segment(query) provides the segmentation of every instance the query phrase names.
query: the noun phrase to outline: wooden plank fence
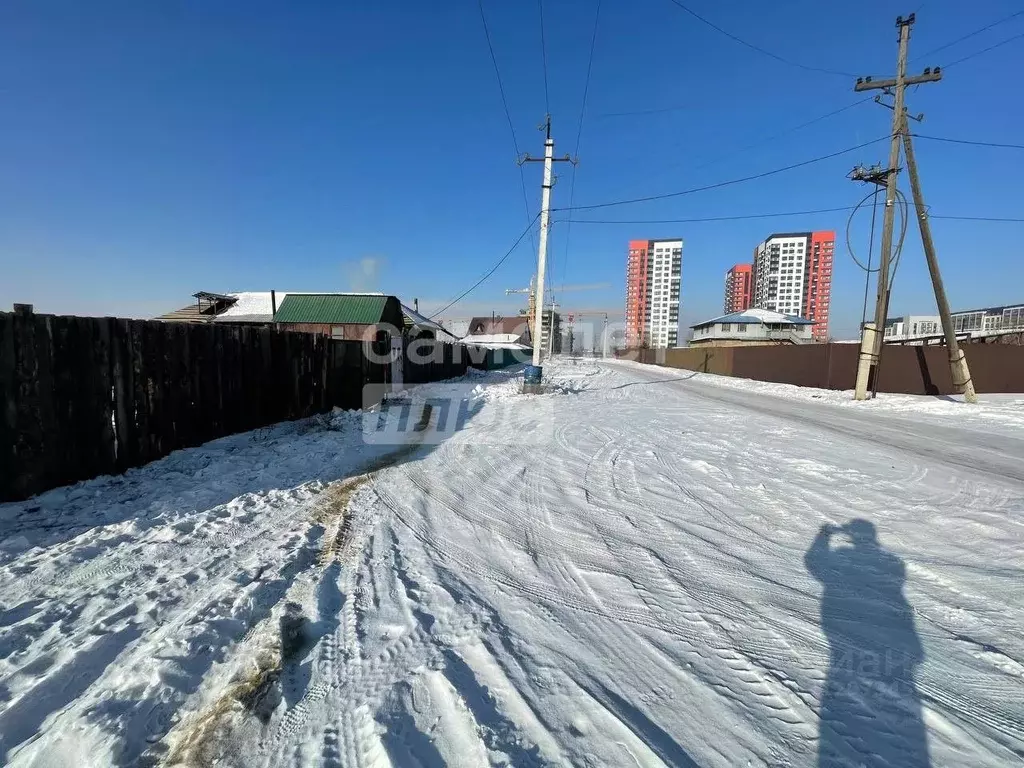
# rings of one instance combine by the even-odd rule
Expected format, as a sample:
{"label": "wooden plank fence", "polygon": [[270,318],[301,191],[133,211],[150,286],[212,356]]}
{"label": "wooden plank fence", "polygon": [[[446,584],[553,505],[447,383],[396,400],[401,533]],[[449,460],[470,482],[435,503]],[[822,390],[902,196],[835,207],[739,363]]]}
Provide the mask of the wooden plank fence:
{"label": "wooden plank fence", "polygon": [[[281,331],[268,326],[172,323],[127,319],[0,313],[0,501],[23,499],[47,489],[145,464],[179,449],[198,445],[216,438],[330,410],[334,407],[361,409],[365,384],[386,385],[390,380],[390,364],[374,361],[366,342],[333,340],[321,335]],[[471,360],[466,348],[432,342],[442,348],[425,363],[405,363],[407,383],[420,383],[464,375]]]}

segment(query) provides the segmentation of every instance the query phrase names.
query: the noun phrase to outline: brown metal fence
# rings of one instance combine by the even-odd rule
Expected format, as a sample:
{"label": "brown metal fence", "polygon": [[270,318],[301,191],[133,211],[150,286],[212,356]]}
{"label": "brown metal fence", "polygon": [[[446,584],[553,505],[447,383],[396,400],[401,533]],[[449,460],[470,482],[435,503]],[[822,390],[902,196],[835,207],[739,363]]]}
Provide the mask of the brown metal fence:
{"label": "brown metal fence", "polygon": [[[334,406],[355,410],[364,406],[365,391],[383,393],[390,378],[390,366],[365,348],[368,342],[332,340],[322,335],[280,331],[268,326],[171,323],[127,319],[0,313],[0,501],[21,499],[47,489],[144,464],[178,449],[198,445],[216,438],[330,410]],[[438,363],[406,366],[413,383],[463,375],[470,357],[446,344]]]}
{"label": "brown metal fence", "polygon": [[[834,343],[780,346],[723,347],[698,347],[662,350],[644,349],[625,350],[620,356],[648,363],[715,374],[810,387],[841,390],[854,389],[859,345]],[[954,394],[946,348],[941,346],[917,346],[885,345],[878,375],[878,391],[896,393],[938,395]],[[977,391],[992,393],[1024,392],[1024,347],[993,344],[972,344],[963,346]]]}

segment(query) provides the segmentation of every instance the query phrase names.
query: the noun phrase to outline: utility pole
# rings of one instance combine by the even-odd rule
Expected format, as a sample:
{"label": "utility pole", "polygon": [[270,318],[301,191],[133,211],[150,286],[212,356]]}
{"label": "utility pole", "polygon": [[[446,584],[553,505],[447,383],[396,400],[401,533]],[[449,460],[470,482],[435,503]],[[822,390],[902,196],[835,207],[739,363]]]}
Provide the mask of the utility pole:
{"label": "utility pole", "polygon": [[[854,91],[881,90],[893,93],[895,102],[889,158],[886,174],[886,192],[879,271],[877,285],[876,307],[872,341],[869,346],[867,338],[862,339],[861,354],[858,366],[855,393],[855,400],[867,400],[869,380],[876,374],[884,337],[895,208],[901,132],[906,86],[921,82],[929,82],[938,78],[930,75],[906,78],[906,67],[910,28],[915,21],[915,14],[910,14],[909,18],[897,17],[896,24],[899,31],[899,45],[896,78],[887,80],[873,81],[871,77],[858,78]],[[868,336],[870,329],[864,328],[864,336]]]}
{"label": "utility pole", "polygon": [[953,384],[956,391],[962,393],[967,403],[977,403],[977,397],[964,352],[958,345],[951,317],[950,308],[939,269],[933,241],[926,207],[920,185],[911,136],[904,116],[903,125],[903,143],[921,237],[946,342]]}
{"label": "utility pole", "polygon": [[[519,162],[543,162],[542,203],[540,218],[536,292],[536,303],[534,309],[534,329],[532,371],[528,370],[525,379],[525,388],[529,391],[536,391],[540,389],[542,372],[541,365],[541,332],[543,321],[543,309],[550,209],[550,200],[553,163],[557,161],[576,162],[567,155],[563,158],[554,159],[554,141],[551,134],[551,115],[546,115],[543,127],[546,136],[544,157],[542,161],[526,155]],[[551,327],[549,334],[554,333]]]}
{"label": "utility pole", "polygon": [[[855,392],[855,400],[866,400],[869,383],[873,381],[876,390],[878,369],[882,350],[890,290],[889,281],[900,144],[902,138],[924,248],[947,343],[954,387],[964,394],[967,402],[976,402],[976,396],[964,354],[957,344],[951,320],[949,307],[940,275],[920,185],[906,118],[905,91],[907,86],[940,81],[942,77],[940,68],[925,68],[922,74],[908,77],[906,71],[910,30],[916,19],[912,12],[906,19],[897,16],[896,25],[899,30],[899,45],[896,78],[875,81],[870,77],[858,78],[854,91],[880,90],[894,99],[890,153],[887,169],[855,169],[853,179],[881,184],[884,176],[886,195],[874,324],[863,329]],[[876,96],[876,102],[885,104]]]}

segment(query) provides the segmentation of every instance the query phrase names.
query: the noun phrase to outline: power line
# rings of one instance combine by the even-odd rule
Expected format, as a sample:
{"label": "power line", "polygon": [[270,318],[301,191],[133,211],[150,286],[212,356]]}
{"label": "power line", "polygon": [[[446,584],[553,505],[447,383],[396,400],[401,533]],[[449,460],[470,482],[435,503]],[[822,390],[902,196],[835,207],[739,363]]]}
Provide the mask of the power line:
{"label": "power line", "polygon": [[544,22],[544,5],[543,0],[538,0],[539,6],[540,32],[542,55],[545,103],[545,113],[550,115],[549,85],[548,87],[548,68],[546,52],[545,27]]}
{"label": "power line", "polygon": [[665,113],[684,109],[692,107],[692,102],[688,104],[678,105],[669,107],[617,112],[602,113],[594,116],[597,119],[631,116],[638,116]]}
{"label": "power line", "polygon": [[853,210],[856,206],[844,206],[840,207],[799,211],[734,215],[677,219],[639,220],[607,220],[585,219],[574,219],[562,220],[570,223],[587,224],[652,224],[675,223],[689,223],[742,220],[779,217],[809,215]]}
{"label": "power line", "polygon": [[[574,152],[573,157],[578,158],[585,115],[594,58],[601,7],[601,0],[598,0],[597,4],[586,73]],[[570,219],[566,226],[565,245],[563,259],[563,271],[562,284],[565,285],[572,223]],[[577,163],[572,163],[569,202],[569,207],[573,208],[577,169]]]}
{"label": "power line", "polygon": [[872,101],[874,97],[868,96],[800,124],[746,146],[731,153],[721,155],[705,163],[696,166],[691,170],[697,170],[709,166],[729,157],[746,152],[814,124],[823,120],[841,113],[867,102]]}
{"label": "power line", "polygon": [[891,138],[887,135],[835,152],[768,171],[753,175],[679,191],[654,195],[638,198],[628,199],[568,208],[553,208],[552,211],[577,210],[588,210],[671,198],[724,187],[759,179],[774,175],[846,154]]}
{"label": "power line", "polygon": [[521,233],[507,252],[497,261],[493,267],[468,289],[442,308],[431,315],[429,319],[433,319],[457,303],[487,280],[511,255],[516,249],[528,233],[532,231],[533,224],[539,216],[538,213],[530,222],[526,229]]}
{"label": "power line", "polygon": [[1001,41],[955,61],[945,65],[942,69],[947,69],[998,48],[1017,39],[1024,37],[1024,31]]}
{"label": "power line", "polygon": [[[855,210],[859,206],[844,206],[840,207],[798,211],[734,215],[669,219],[618,219],[614,220],[594,219],[563,219],[559,221],[579,224],[660,224],[695,223],[747,220],[782,217],[789,217],[851,211]],[[929,219],[936,219],[993,222],[1024,222],[1024,218],[977,217],[973,216],[936,215],[929,213]]]}
{"label": "power line", "polygon": [[919,134],[912,134],[913,137],[918,138],[935,141],[976,146],[999,148],[1024,149],[1024,145],[1016,144],[975,141],[932,136]]}
{"label": "power line", "polygon": [[750,49],[758,52],[780,62],[800,69],[851,78],[857,77],[849,73],[805,65],[782,57],[774,53],[749,42],[725,30],[697,13],[678,0],[668,0],[685,12],[702,23],[736,42],[741,44]]}
{"label": "power line", "polygon": [[995,222],[1024,222],[1024,218],[996,217],[977,217],[965,216],[943,215],[933,215],[929,214],[929,219],[957,220]]}
{"label": "power line", "polygon": [[[486,40],[495,74],[504,111],[512,139],[517,162],[521,155],[503,84],[483,6],[483,0],[478,0],[479,11]],[[522,165],[519,165],[519,173],[525,213],[528,219],[530,216],[530,208],[526,189],[524,171]],[[531,243],[535,241],[531,230]]]}
{"label": "power line", "polygon": [[920,55],[913,57],[917,60],[930,56],[940,51],[944,50],[990,29],[1024,14],[1024,10],[1013,13],[990,23],[985,26],[961,36],[949,42]]}
{"label": "power line", "polygon": [[[699,170],[772,142],[831,117],[842,113],[855,107],[873,100],[872,96],[867,96],[841,107],[822,114],[804,122],[763,138],[734,151],[718,155],[707,161],[687,169],[691,171]],[[683,160],[659,166],[659,171],[654,177],[664,176],[664,172],[685,165]],[[648,175],[649,180],[653,177]]]}

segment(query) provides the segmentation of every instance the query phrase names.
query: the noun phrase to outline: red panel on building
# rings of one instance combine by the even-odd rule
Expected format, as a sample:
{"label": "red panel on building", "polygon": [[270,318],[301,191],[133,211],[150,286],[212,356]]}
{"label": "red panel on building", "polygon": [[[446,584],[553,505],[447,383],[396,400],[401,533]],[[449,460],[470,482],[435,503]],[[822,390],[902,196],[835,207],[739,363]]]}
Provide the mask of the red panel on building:
{"label": "red panel on building", "polygon": [[746,310],[751,307],[753,300],[753,264],[737,264],[726,273],[726,282],[724,308],[725,314]]}
{"label": "red panel on building", "polygon": [[650,250],[650,240],[630,240],[627,264],[626,297],[626,341],[628,346],[640,346],[643,340],[644,325],[648,307],[647,288],[647,275]]}
{"label": "red panel on building", "polygon": [[812,335],[815,341],[828,341],[829,310],[835,239],[835,231],[818,231],[811,233],[805,271],[805,290],[802,315],[813,322]]}

